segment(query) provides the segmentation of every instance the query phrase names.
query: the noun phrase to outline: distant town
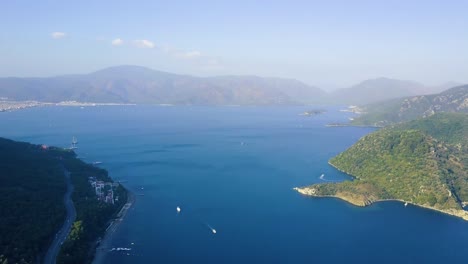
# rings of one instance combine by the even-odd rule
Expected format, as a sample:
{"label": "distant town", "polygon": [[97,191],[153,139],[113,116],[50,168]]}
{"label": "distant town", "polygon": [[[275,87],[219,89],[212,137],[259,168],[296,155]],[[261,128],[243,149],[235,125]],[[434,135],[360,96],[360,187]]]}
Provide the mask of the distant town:
{"label": "distant town", "polygon": [[8,98],[0,97],[0,112],[7,112],[19,110],[28,108],[44,106],[72,106],[79,107],[100,106],[123,105],[135,105],[133,104],[109,103],[98,103],[86,102],[68,101],[64,101],[56,103],[43,102],[35,101],[9,101]]}
{"label": "distant town", "polygon": [[44,105],[46,104],[35,101],[6,101],[5,98],[0,98],[0,112],[13,111],[28,108],[40,106]]}

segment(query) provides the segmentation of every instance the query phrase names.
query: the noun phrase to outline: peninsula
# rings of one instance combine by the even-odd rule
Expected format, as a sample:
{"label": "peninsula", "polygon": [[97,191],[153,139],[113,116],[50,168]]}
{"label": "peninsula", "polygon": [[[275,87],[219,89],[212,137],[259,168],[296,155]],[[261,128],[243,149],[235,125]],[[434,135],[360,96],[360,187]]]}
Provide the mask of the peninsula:
{"label": "peninsula", "polygon": [[461,113],[440,113],[432,116],[385,128],[365,136],[347,150],[333,158],[328,162],[339,170],[353,176],[353,180],[336,183],[322,183],[294,189],[302,194],[317,197],[336,197],[358,206],[366,206],[379,201],[396,200],[439,211],[468,220],[468,212],[462,208],[468,204],[468,134],[468,115]]}

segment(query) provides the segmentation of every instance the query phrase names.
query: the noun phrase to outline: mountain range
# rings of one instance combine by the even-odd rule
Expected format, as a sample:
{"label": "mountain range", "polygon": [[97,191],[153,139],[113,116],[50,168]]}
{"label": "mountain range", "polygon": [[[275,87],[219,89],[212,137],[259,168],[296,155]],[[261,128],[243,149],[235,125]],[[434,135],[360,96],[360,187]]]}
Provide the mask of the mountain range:
{"label": "mountain range", "polygon": [[351,124],[356,125],[361,125],[384,126],[395,123],[407,121],[421,117],[427,117],[440,112],[453,112],[468,113],[468,85],[464,85],[460,86],[454,87],[437,94],[415,96],[390,100],[382,102],[370,104],[359,109],[365,113],[359,116],[352,121]]}
{"label": "mountain range", "polygon": [[71,100],[84,102],[121,103],[179,104],[184,105],[279,105],[317,102],[325,96],[325,92],[318,88],[307,85],[297,80],[276,78],[264,78],[253,76],[242,76],[198,77],[168,73],[137,66],[116,66],[88,74],[78,75],[69,75],[46,78],[0,78],[0,97],[5,97],[11,100],[32,100],[50,102],[55,102]]}
{"label": "mountain range", "polygon": [[383,101],[391,99],[419,95],[438,93],[461,84],[458,83],[450,82],[434,86],[429,86],[413,81],[401,80],[386,78],[380,77],[382,78],[371,79],[367,80],[348,88],[339,89],[331,93],[329,96],[333,102],[340,103],[362,105]]}
{"label": "mountain range", "polygon": [[107,68],[91,73],[39,78],[20,78],[14,77],[0,78],[0,98],[17,101],[29,100],[47,102],[74,101],[104,103],[170,104],[183,105],[290,105],[313,104],[365,104],[394,98],[431,93],[448,88],[450,84],[434,87],[430,87],[414,82],[383,78],[368,80],[348,88],[338,90],[331,93],[327,93],[321,89],[293,79],[251,76],[232,76],[198,77],[158,71],[143,67],[126,65]]}

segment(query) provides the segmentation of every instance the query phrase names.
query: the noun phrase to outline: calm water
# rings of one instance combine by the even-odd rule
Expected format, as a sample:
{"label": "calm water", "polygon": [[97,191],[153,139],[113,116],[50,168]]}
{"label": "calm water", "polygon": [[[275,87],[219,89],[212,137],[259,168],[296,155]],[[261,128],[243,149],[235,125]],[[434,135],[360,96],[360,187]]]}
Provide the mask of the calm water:
{"label": "calm water", "polygon": [[[336,199],[316,199],[304,197],[293,191],[293,187],[319,182],[322,172],[327,180],[344,180],[348,177],[329,166],[327,160],[351,145],[359,138],[373,130],[366,128],[335,128],[323,127],[327,122],[344,121],[350,116],[331,107],[326,114],[309,118],[297,115],[308,108],[296,107],[279,108],[118,106],[114,107],[64,108],[55,107],[30,109],[11,113],[0,113],[0,136],[25,141],[68,147],[73,135],[79,139],[78,155],[86,161],[101,161],[114,179],[126,181],[125,185],[136,194],[142,194],[112,239],[112,246],[133,248],[130,254],[108,253],[105,263],[340,263],[468,263],[468,252],[464,248],[468,241],[468,222],[427,210],[392,202],[381,203],[365,208],[358,208]],[[182,208],[181,214],[176,214],[176,205]],[[217,229],[217,235],[212,234],[210,227]]]}

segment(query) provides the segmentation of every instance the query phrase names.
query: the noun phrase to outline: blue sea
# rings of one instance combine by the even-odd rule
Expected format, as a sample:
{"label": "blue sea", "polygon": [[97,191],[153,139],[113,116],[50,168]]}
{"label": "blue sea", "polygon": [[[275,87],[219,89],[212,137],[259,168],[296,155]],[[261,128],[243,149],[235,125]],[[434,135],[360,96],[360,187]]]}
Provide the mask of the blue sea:
{"label": "blue sea", "polygon": [[[339,111],[340,107],[326,107],[328,113],[310,117],[298,115],[311,107],[188,107],[128,106],[100,106],[96,107],[51,107],[35,108],[0,114],[0,136],[34,143],[69,147],[73,135],[79,140],[78,157],[90,162],[99,161],[115,180],[123,181],[125,186],[137,195],[135,204],[111,239],[112,246],[131,248],[130,252],[109,252],[103,263],[468,263],[468,222],[437,212],[395,202],[378,203],[365,208],[356,207],[337,199],[305,197],[292,190],[293,187],[322,182],[321,175],[328,181],[350,180],[348,176],[328,165],[327,161],[373,130],[369,128],[347,127],[324,127],[329,122],[345,122],[352,114]],[[177,213],[176,206],[182,209]]]}

